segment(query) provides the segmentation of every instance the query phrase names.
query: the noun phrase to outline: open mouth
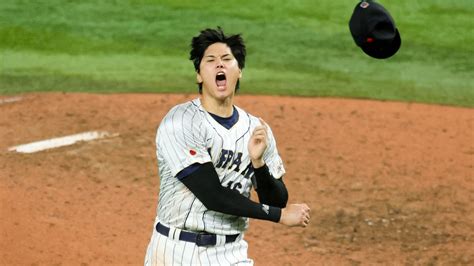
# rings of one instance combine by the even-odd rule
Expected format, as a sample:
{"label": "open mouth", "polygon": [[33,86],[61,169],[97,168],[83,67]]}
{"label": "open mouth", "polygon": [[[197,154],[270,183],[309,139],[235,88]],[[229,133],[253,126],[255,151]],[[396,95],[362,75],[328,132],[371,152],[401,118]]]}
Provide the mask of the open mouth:
{"label": "open mouth", "polygon": [[218,72],[216,76],[216,83],[218,87],[224,87],[226,84],[226,77],[224,72]]}

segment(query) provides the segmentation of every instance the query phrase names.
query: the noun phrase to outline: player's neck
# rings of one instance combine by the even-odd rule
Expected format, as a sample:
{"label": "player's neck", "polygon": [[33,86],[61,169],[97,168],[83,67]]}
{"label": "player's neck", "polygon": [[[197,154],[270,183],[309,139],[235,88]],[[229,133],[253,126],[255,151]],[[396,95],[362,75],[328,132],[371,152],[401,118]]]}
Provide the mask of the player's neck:
{"label": "player's neck", "polygon": [[228,97],[223,100],[213,98],[209,97],[201,97],[201,101],[202,105],[207,112],[214,114],[221,117],[230,117],[233,113],[233,97]]}

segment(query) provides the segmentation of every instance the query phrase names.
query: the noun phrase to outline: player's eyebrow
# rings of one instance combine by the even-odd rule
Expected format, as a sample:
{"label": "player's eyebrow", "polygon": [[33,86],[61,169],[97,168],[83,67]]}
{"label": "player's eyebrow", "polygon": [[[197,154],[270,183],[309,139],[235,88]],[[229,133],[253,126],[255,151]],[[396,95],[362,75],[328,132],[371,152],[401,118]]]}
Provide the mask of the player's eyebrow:
{"label": "player's eyebrow", "polygon": [[[206,55],[205,57],[215,58],[218,56],[212,55]],[[221,58],[232,55],[230,54],[225,54],[219,57],[221,57]]]}

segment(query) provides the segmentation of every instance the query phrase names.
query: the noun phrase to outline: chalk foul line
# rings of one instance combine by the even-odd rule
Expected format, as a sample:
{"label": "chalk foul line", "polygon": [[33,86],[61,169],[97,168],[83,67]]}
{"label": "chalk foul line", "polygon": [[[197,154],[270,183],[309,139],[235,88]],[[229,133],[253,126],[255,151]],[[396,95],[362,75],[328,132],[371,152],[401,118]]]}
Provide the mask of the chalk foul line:
{"label": "chalk foul line", "polygon": [[118,133],[114,134],[104,131],[90,131],[77,134],[61,137],[44,140],[30,143],[11,147],[7,150],[22,153],[33,153],[49,149],[72,145],[80,141],[88,141],[110,137],[115,137],[119,135]]}

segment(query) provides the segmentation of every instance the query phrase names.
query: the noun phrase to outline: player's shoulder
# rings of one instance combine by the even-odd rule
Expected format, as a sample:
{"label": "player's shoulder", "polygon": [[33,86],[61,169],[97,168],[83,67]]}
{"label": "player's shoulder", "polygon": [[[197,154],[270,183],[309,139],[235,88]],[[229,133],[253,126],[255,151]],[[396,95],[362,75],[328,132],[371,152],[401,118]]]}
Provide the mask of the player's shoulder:
{"label": "player's shoulder", "polygon": [[161,122],[160,127],[172,124],[174,126],[172,127],[189,125],[193,123],[199,122],[202,118],[203,114],[202,113],[203,111],[199,99],[195,99],[177,105],[171,108],[170,111],[166,114]]}
{"label": "player's shoulder", "polygon": [[251,124],[254,124],[259,121],[257,117],[243,109],[238,106],[234,105],[234,106],[237,110],[239,113],[239,117],[244,118],[250,121]]}
{"label": "player's shoulder", "polygon": [[[237,110],[238,110],[241,117],[244,116],[250,121],[251,127],[253,127],[257,126],[261,124],[258,116],[256,116],[248,112],[237,106],[235,106]],[[264,120],[266,119],[262,117]]]}
{"label": "player's shoulder", "polygon": [[[238,111],[239,111],[240,117],[245,116],[250,126],[250,129],[253,130],[256,126],[261,125],[261,123],[259,119],[261,117],[257,116],[256,116],[242,109],[237,106],[235,106]],[[268,132],[271,138],[273,135],[273,131],[272,133],[271,125],[266,121],[268,129]],[[262,117],[263,120],[266,120],[265,117]]]}
{"label": "player's shoulder", "polygon": [[190,117],[197,116],[202,110],[201,105],[199,99],[194,99],[177,105],[171,108],[169,112],[165,115],[164,120],[171,119],[175,120],[179,120],[184,118],[187,119]]}

